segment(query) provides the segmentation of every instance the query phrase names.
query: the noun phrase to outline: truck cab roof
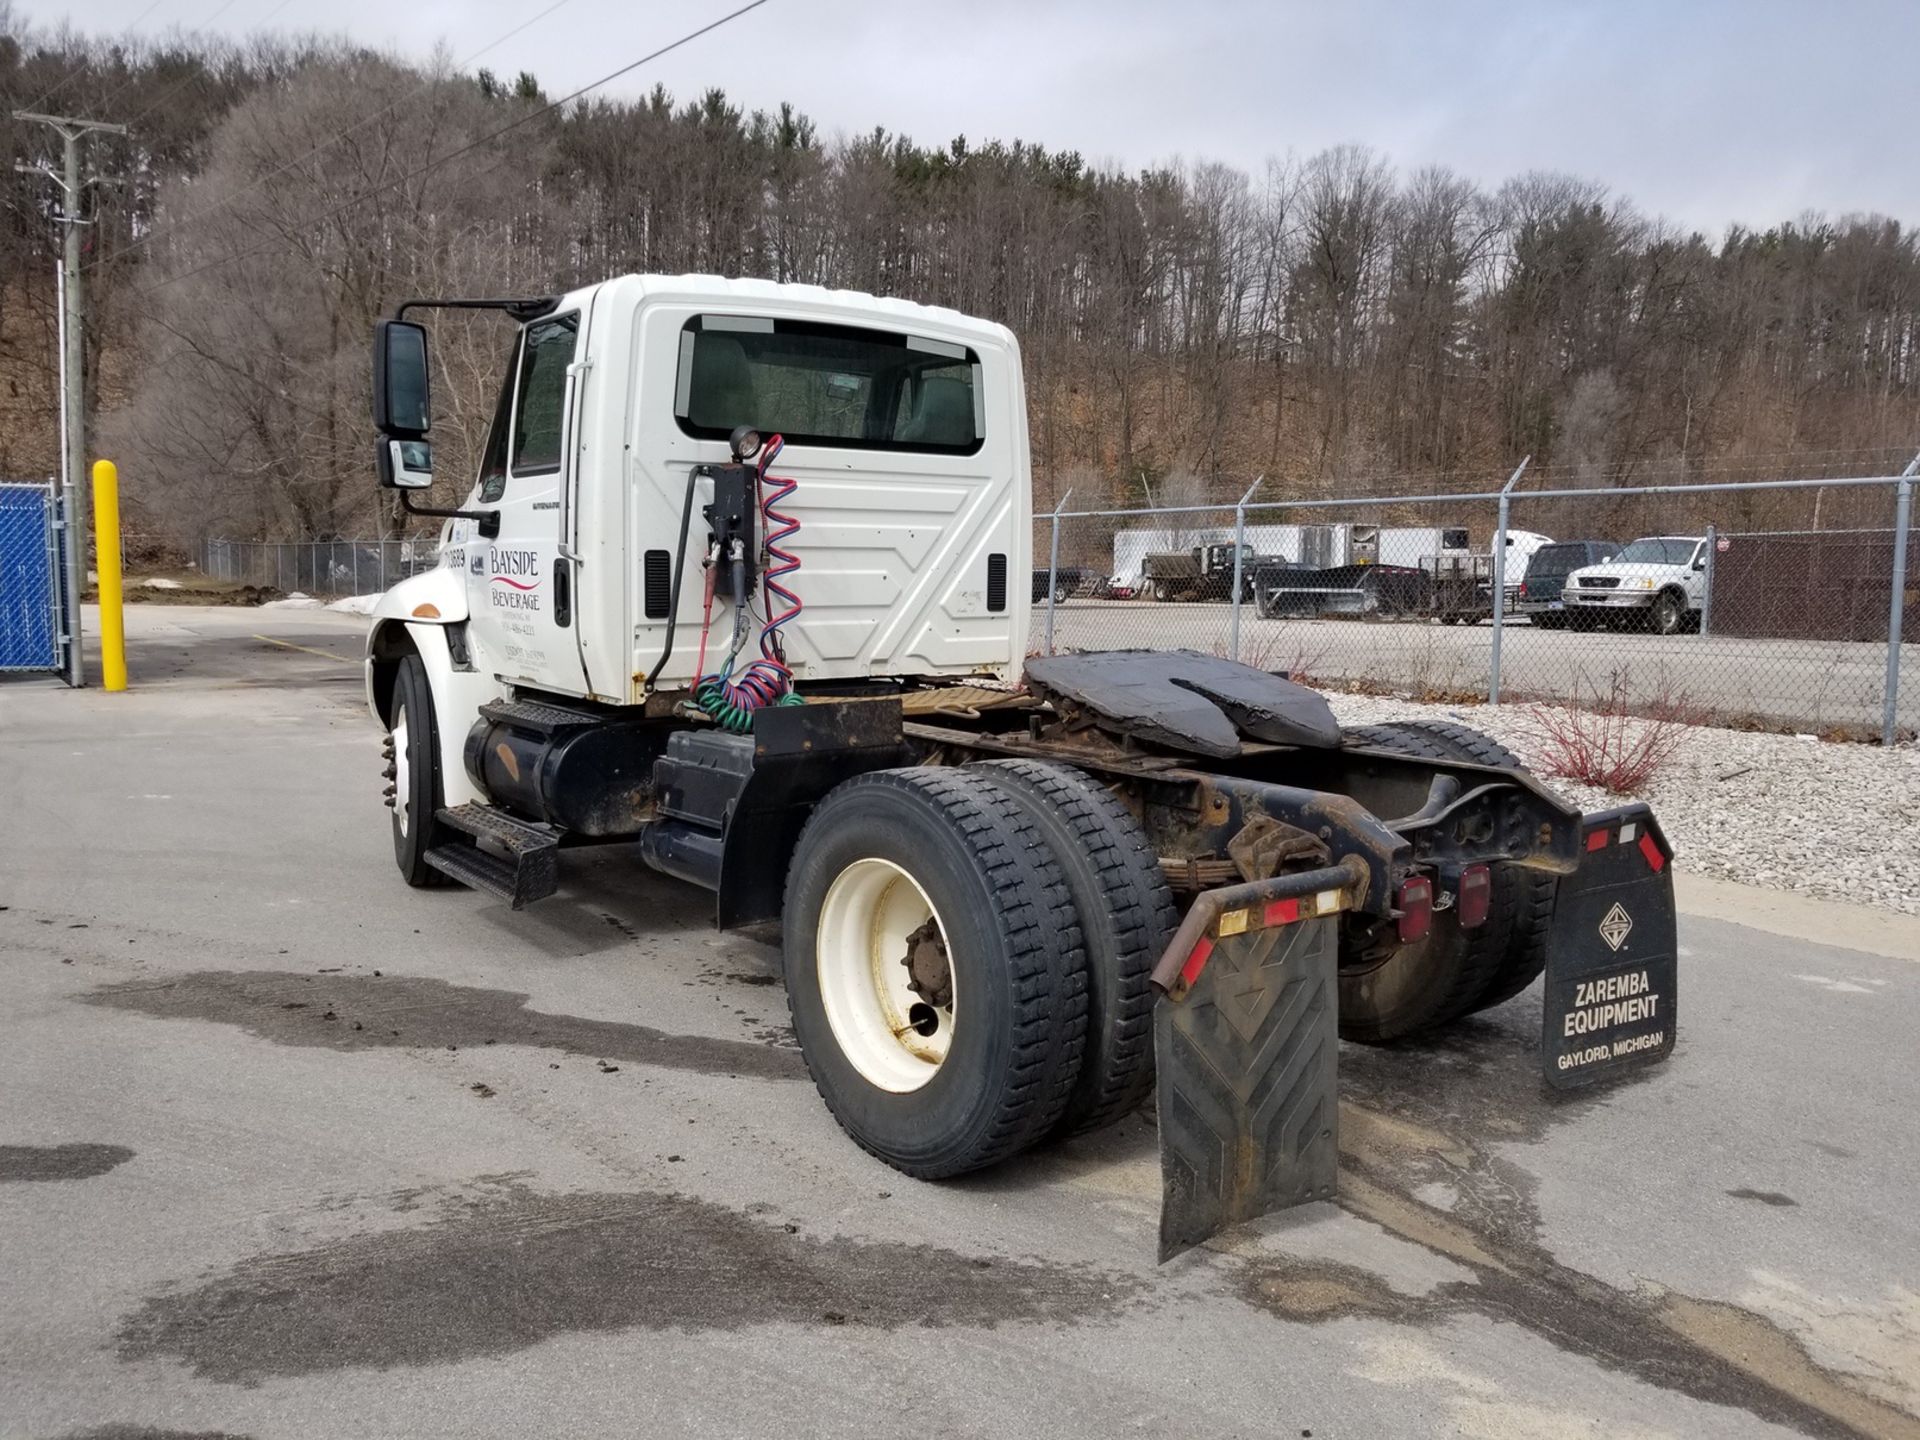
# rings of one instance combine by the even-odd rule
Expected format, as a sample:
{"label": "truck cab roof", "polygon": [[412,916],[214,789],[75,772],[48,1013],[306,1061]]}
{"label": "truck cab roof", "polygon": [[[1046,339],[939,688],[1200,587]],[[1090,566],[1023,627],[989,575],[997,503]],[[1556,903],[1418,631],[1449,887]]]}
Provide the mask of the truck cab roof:
{"label": "truck cab roof", "polygon": [[962,343],[983,344],[997,348],[1018,346],[1012,331],[1005,325],[962,314],[956,310],[844,289],[703,274],[670,275],[631,273],[589,285],[560,297],[557,309],[583,306],[600,294],[643,302],[691,302],[708,308],[737,309],[758,315],[787,314],[858,320],[870,325],[877,320],[922,333],[937,331]]}

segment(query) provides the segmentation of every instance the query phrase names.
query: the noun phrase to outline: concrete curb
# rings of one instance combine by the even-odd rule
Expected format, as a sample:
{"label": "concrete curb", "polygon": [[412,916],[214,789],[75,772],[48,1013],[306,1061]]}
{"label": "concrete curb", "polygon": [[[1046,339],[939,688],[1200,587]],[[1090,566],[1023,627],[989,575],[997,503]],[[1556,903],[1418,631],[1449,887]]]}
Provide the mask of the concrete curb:
{"label": "concrete curb", "polygon": [[1738,924],[1783,937],[1920,962],[1920,918],[1675,871],[1675,895],[1681,914]]}

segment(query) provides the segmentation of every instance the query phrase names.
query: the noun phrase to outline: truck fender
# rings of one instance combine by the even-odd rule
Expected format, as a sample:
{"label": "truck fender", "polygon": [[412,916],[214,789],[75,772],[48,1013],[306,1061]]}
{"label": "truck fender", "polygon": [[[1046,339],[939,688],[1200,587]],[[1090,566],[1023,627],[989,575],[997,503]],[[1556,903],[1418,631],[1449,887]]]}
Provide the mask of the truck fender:
{"label": "truck fender", "polygon": [[[429,655],[433,645],[446,652],[445,634],[412,641],[410,631],[432,629],[468,619],[464,574],[457,570],[437,567],[399,581],[379,598],[372,613],[365,655],[365,692],[370,715],[384,727],[392,692],[393,672],[401,655],[412,649],[422,654],[432,676],[435,662]],[[445,664],[451,670],[450,654]]]}
{"label": "truck fender", "polygon": [[465,572],[444,566],[436,566],[400,581],[381,596],[372,613],[376,626],[383,620],[419,620],[443,625],[469,619]]}

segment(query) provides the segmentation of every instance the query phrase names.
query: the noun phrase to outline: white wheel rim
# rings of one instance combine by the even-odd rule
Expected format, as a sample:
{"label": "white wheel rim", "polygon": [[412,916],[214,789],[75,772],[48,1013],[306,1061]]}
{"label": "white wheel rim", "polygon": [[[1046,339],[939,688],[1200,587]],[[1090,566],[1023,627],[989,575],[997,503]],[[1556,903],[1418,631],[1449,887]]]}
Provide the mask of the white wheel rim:
{"label": "white wheel rim", "polygon": [[396,705],[394,722],[391,731],[394,753],[394,813],[399,832],[404,837],[408,834],[410,793],[407,713],[403,702]]}
{"label": "white wheel rim", "polygon": [[935,1076],[950,1049],[956,1006],[935,1007],[936,1026],[930,1035],[921,1035],[908,1020],[913,1007],[927,1003],[909,986],[909,971],[902,961],[909,949],[908,936],[933,918],[944,941],[947,931],[927,895],[906,870],[888,860],[872,858],[855,861],[838,875],[824,897],[816,938],[816,969],[826,1016],[841,1051],[862,1076],[881,1089],[901,1094],[919,1089]]}

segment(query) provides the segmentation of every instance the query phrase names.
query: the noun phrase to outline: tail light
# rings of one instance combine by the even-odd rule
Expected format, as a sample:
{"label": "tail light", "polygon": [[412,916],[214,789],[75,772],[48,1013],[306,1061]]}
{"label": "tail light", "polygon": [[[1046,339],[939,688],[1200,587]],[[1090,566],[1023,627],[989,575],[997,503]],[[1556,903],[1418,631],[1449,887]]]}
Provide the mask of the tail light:
{"label": "tail light", "polygon": [[1458,923],[1462,929],[1472,929],[1484,923],[1489,915],[1491,896],[1491,878],[1489,866],[1481,863],[1465,867],[1460,876],[1456,906]]}
{"label": "tail light", "polygon": [[1425,938],[1431,928],[1433,895],[1431,880],[1424,876],[1414,875],[1406,879],[1401,885],[1397,899],[1399,939],[1405,944]]}

